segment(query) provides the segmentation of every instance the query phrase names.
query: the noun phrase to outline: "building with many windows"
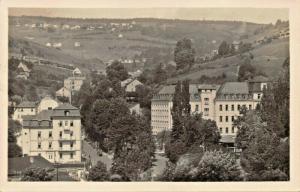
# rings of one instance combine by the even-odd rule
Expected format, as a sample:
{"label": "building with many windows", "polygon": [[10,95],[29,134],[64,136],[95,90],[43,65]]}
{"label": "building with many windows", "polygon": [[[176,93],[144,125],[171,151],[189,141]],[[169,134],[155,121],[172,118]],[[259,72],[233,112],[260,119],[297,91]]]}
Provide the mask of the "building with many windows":
{"label": "building with many windows", "polygon": [[54,108],[48,108],[38,112],[36,115],[31,115],[23,116],[23,121],[21,137],[22,137],[22,152],[24,156],[41,156],[51,162],[64,163],[76,163],[81,162],[81,121],[79,109],[69,104],[60,104]]}
{"label": "building with many windows", "polygon": [[[250,110],[255,109],[261,100],[264,88],[266,88],[268,83],[266,79],[259,78],[248,82],[227,82],[221,85],[213,85],[193,84],[189,86],[191,111],[192,114],[198,113],[202,113],[202,117],[205,119],[210,119],[216,121],[220,133],[222,137],[220,142],[227,143],[234,143],[235,137],[237,132],[237,128],[233,126],[233,123],[240,114],[240,110],[243,106]],[[172,117],[171,113],[172,107],[172,100],[175,90],[175,85],[169,85],[163,87],[158,93],[153,96],[151,104],[151,124],[154,135],[164,130],[171,130],[172,126]]]}

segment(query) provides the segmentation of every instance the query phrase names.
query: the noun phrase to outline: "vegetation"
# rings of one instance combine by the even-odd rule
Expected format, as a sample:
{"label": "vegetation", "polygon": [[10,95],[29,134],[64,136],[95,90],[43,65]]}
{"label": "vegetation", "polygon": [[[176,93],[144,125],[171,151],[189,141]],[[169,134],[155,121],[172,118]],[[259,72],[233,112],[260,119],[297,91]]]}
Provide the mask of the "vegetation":
{"label": "vegetation", "polygon": [[54,175],[51,172],[51,170],[37,167],[33,167],[25,170],[22,175],[21,181],[51,181]]}
{"label": "vegetation", "polygon": [[243,116],[239,118],[236,123],[239,128],[236,140],[237,146],[242,149],[241,158],[241,164],[246,173],[246,180],[261,181],[289,180],[289,58],[287,58],[283,66],[283,73],[273,86],[265,90],[260,107],[255,111],[245,112]]}
{"label": "vegetation", "polygon": [[195,61],[195,50],[192,46],[192,42],[191,39],[190,39],[185,38],[177,42],[174,52],[174,62],[175,60],[177,70],[180,69],[182,69],[186,67],[190,68],[194,63]]}
{"label": "vegetation", "polygon": [[22,151],[20,147],[17,144],[16,134],[20,133],[21,129],[21,124],[17,121],[10,119],[9,118],[8,127],[8,157],[10,158],[14,157],[18,157],[22,156]]}
{"label": "vegetation", "polygon": [[108,181],[110,177],[109,173],[108,172],[105,164],[100,161],[98,161],[96,165],[89,170],[89,173],[87,179],[89,181]]}

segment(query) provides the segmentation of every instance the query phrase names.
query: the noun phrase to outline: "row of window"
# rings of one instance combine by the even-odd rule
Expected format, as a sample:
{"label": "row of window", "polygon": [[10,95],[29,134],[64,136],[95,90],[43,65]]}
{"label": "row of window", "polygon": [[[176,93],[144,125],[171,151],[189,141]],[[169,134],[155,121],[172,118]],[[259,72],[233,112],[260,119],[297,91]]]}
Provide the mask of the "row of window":
{"label": "row of window", "polygon": [[166,107],[168,107],[168,104],[152,104],[152,106]]}
{"label": "row of window", "polygon": [[163,123],[168,123],[170,121],[157,120],[152,120],[152,122]]}
{"label": "row of window", "polygon": [[[52,132],[53,131],[49,131],[48,136],[50,138],[52,138],[53,137]],[[38,131],[38,133],[37,137],[40,138],[41,138],[41,136],[42,132],[40,131]],[[63,133],[61,130],[59,133],[59,137],[61,138],[63,134]],[[70,137],[74,136],[73,135],[73,131],[70,131]]]}
{"label": "row of window", "polygon": [[[72,151],[70,154],[70,159],[73,159],[74,158],[74,154]],[[62,159],[63,158],[63,154],[61,153],[59,153],[59,158]],[[50,159],[54,158],[53,157],[52,154],[49,154],[48,157]],[[40,156],[41,156],[40,152],[39,155]]]}
{"label": "row of window", "polygon": [[[70,122],[70,126],[73,127],[74,125],[74,123],[72,119]],[[64,121],[64,125],[67,126],[69,125],[69,121]],[[63,125],[63,121],[60,121],[59,123],[59,127],[62,127]]]}
{"label": "row of window", "polygon": [[[229,129],[227,126],[225,129],[225,133],[229,133]],[[221,133],[223,133],[223,129],[221,126],[219,129],[220,134]],[[233,126],[231,129],[231,133],[235,133],[235,130]]]}
{"label": "row of window", "polygon": [[[52,142],[49,142],[48,144],[48,148],[51,149],[52,149]],[[71,140],[70,144],[70,148],[73,148],[74,144]],[[38,149],[41,149],[41,142],[38,142]],[[63,147],[62,142],[59,142],[59,147],[62,148]]]}
{"label": "row of window", "polygon": [[[221,103],[219,106],[219,111],[223,111],[223,106]],[[231,111],[234,111],[235,110],[235,106],[233,103],[231,106]],[[229,111],[229,105],[226,104],[225,107],[225,111]],[[237,110],[240,110],[241,106],[239,103],[237,106]],[[252,110],[252,106],[253,105],[249,104],[248,109],[251,110]],[[241,105],[244,107],[246,107],[246,105]]]}
{"label": "row of window", "polygon": [[[219,122],[223,122],[223,116],[219,116]],[[229,116],[225,116],[225,122],[229,122]],[[234,116],[231,116],[231,120],[232,122],[236,119],[235,118]]]}
{"label": "row of window", "polygon": [[155,118],[161,118],[168,119],[169,117],[170,116],[158,115],[153,115],[150,117]]}
{"label": "row of window", "polygon": [[[19,112],[23,112],[23,108],[19,108],[18,110]],[[34,108],[31,108],[31,112],[34,112]]]}

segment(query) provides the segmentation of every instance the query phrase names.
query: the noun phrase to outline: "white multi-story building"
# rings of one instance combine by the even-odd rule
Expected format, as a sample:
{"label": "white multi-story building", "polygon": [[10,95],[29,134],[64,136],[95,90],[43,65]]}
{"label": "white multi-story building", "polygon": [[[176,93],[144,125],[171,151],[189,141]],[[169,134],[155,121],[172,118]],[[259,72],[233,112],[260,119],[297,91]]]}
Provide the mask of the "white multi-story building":
{"label": "white multi-story building", "polygon": [[36,106],[38,105],[35,102],[31,102],[26,101],[22,102],[18,105],[15,107],[14,108],[14,112],[11,119],[16,120],[22,123],[22,117],[25,115],[36,115],[37,111]]}
{"label": "white multi-story building", "polygon": [[[244,106],[250,110],[255,109],[261,100],[264,88],[267,86],[266,79],[262,79],[258,79],[247,82],[227,82],[221,85],[213,85],[193,84],[189,86],[190,97],[191,113],[193,114],[201,112],[204,119],[210,119],[215,121],[222,137],[220,142],[227,143],[234,143],[235,137],[237,132],[237,128],[233,126],[233,122],[240,114],[240,108]],[[164,87],[152,98],[151,107],[151,124],[154,135],[164,130],[171,130],[172,126],[172,117],[171,113],[172,107],[172,100],[175,90],[175,85],[169,85]]]}
{"label": "white multi-story building", "polygon": [[81,162],[81,121],[79,109],[69,104],[64,103],[52,109],[45,109],[41,111],[34,115],[23,116],[22,135],[22,149],[23,155],[34,156],[41,156],[51,162],[64,163],[76,163]]}

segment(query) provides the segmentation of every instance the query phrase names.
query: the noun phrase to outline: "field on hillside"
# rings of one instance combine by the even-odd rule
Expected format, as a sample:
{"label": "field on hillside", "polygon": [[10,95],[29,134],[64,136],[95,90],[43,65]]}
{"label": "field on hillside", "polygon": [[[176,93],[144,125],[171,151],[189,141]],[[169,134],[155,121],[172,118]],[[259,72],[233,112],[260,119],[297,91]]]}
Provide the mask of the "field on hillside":
{"label": "field on hillside", "polygon": [[[9,22],[9,32],[10,40],[17,42],[20,46],[10,48],[10,52],[20,52],[20,48],[25,47],[31,49],[34,55],[55,61],[91,69],[92,68],[105,69],[105,61],[124,58],[132,58],[136,56],[142,55],[150,49],[157,49],[157,52],[150,55],[150,59],[162,53],[168,55],[170,49],[173,50],[177,41],[185,37],[192,39],[196,52],[196,56],[202,56],[203,54],[210,53],[213,49],[217,49],[220,43],[224,40],[231,42],[238,39],[243,35],[252,34],[255,30],[263,25],[241,22],[203,21],[168,20],[154,19],[136,19],[136,24],[130,29],[117,28],[111,25],[111,23],[122,23],[126,22],[130,23],[134,20],[106,20],[101,19],[91,20],[52,18],[30,17],[10,17]],[[49,30],[37,27],[29,27],[34,23],[39,24],[45,22],[49,23],[52,25],[57,24],[58,28],[54,30]],[[60,28],[63,24],[76,25],[80,25],[85,27],[78,30],[67,30]],[[62,46],[58,49],[51,47],[46,47],[46,43],[62,43]],[[87,30],[89,26],[98,26],[100,25],[105,27],[101,29]],[[80,42],[80,47],[74,47],[74,42]]]}
{"label": "field on hillside", "polygon": [[[259,71],[263,72],[271,78],[276,77],[281,69],[282,65],[284,61],[289,55],[289,42],[286,38],[286,40],[277,40],[273,42],[268,44],[262,45],[250,51],[254,57],[252,61],[251,59],[251,64]],[[201,64],[195,64],[189,72],[179,75],[173,78],[167,80],[168,83],[173,83],[177,81],[186,79],[195,80],[199,79],[203,75],[210,77],[214,77],[219,76],[225,73],[227,81],[236,81],[238,76],[237,73],[238,72],[237,67],[243,63],[243,60],[240,59],[239,56],[232,56],[230,57],[218,59],[214,61]]]}

